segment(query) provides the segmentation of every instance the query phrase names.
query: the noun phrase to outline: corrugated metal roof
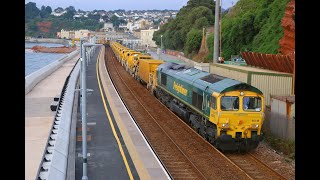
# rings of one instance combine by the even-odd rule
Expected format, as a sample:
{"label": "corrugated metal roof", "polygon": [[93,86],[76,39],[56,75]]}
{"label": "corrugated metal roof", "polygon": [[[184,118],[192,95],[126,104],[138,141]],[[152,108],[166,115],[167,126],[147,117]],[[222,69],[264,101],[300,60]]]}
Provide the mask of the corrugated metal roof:
{"label": "corrugated metal roof", "polygon": [[241,54],[243,58],[244,60],[245,58],[246,63],[251,66],[261,67],[263,68],[281,72],[289,73],[293,73],[294,69],[294,57],[289,55],[273,54],[266,54],[251,52],[242,52]]}

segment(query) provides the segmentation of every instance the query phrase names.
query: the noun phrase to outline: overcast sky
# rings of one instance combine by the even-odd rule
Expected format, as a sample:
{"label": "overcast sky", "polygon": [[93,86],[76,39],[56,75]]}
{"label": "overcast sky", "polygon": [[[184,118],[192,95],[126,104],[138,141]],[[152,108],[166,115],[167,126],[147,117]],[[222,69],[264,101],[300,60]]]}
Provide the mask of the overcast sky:
{"label": "overcast sky", "polygon": [[[187,0],[25,0],[25,4],[29,2],[35,2],[39,10],[42,5],[49,6],[54,10],[58,7],[65,8],[69,6],[73,6],[77,10],[79,9],[87,11],[98,10],[115,10],[119,9],[132,10],[150,10],[154,9],[163,10],[163,9],[178,10],[187,4]],[[222,0],[222,8],[226,9],[235,4],[239,0]]]}

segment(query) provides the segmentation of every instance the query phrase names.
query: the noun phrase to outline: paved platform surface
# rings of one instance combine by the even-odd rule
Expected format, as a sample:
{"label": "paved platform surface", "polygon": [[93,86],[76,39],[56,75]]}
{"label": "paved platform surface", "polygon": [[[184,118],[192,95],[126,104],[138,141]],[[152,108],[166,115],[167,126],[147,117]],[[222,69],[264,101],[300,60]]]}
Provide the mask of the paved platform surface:
{"label": "paved platform surface", "polygon": [[25,95],[25,180],[34,180],[36,176],[46,144],[49,132],[52,125],[55,112],[51,111],[50,105],[56,95],[60,94],[65,81],[70,72],[79,58],[80,55],[77,55],[76,57],[66,62],[58,69],[46,78],[37,84],[29,93]]}
{"label": "paved platform surface", "polygon": [[121,133],[123,139],[133,162],[139,175],[140,179],[160,179],[158,180],[171,179],[160,162],[142,134],[140,130],[134,121],[121,100],[114,87],[110,79],[105,66],[105,62],[103,58],[99,58],[99,72],[103,89],[113,114],[114,118],[119,129]]}
{"label": "paved platform surface", "polygon": [[[106,97],[101,95],[97,77],[96,68],[97,57],[100,51],[97,50],[87,68],[87,88],[94,91],[87,95],[87,151],[88,155],[87,159],[88,163],[87,167],[88,169],[88,178],[93,180],[112,179],[127,180],[131,178],[140,179],[126,147],[118,128],[115,123],[110,110],[108,110],[111,115],[111,120],[108,118],[102,99],[103,97],[107,101]],[[82,156],[82,128],[81,119],[79,118],[77,124],[76,160],[76,179],[82,179],[82,165],[83,161]],[[115,136],[112,129],[114,126],[115,132],[116,130],[126,161],[121,153],[121,152]],[[112,128],[110,121],[114,122]],[[128,163],[128,166],[125,165],[125,161]],[[131,169],[129,174],[129,172],[127,168]],[[80,113],[80,108],[77,112]],[[79,113],[77,117],[80,117]]]}

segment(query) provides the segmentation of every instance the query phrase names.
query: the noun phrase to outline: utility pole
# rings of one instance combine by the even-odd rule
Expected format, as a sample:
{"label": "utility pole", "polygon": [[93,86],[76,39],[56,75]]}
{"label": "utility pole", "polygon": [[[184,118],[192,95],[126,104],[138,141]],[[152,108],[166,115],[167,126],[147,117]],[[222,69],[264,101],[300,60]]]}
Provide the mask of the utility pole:
{"label": "utility pole", "polygon": [[[219,52],[219,56],[223,56],[221,55],[222,53],[222,29],[221,31],[222,25],[222,21],[221,23],[222,16],[222,12],[221,8],[219,8],[220,12],[219,24],[220,28],[220,42],[219,46],[220,50]],[[221,0],[221,3],[220,4],[222,8],[222,0]]]}
{"label": "utility pole", "polygon": [[219,23],[220,17],[219,18],[220,14],[220,0],[216,0],[215,3],[216,1],[215,8],[215,16],[214,33],[214,46],[213,59],[213,63],[217,63],[218,62],[219,54],[219,50],[220,44],[219,46],[220,36],[219,38],[220,34],[220,27]]}

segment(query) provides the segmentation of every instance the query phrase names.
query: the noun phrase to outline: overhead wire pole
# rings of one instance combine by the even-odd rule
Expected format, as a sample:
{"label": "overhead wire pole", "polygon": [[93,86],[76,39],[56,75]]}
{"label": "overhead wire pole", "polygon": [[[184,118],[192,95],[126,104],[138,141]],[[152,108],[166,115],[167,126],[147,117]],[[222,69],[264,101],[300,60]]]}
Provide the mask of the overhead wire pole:
{"label": "overhead wire pole", "polygon": [[218,62],[219,54],[219,48],[220,44],[219,46],[220,36],[219,38],[220,34],[220,27],[219,23],[220,17],[219,18],[220,14],[219,12],[220,8],[220,0],[216,0],[215,3],[216,1],[215,8],[215,16],[214,33],[214,46],[213,59],[213,63],[217,63]]}

